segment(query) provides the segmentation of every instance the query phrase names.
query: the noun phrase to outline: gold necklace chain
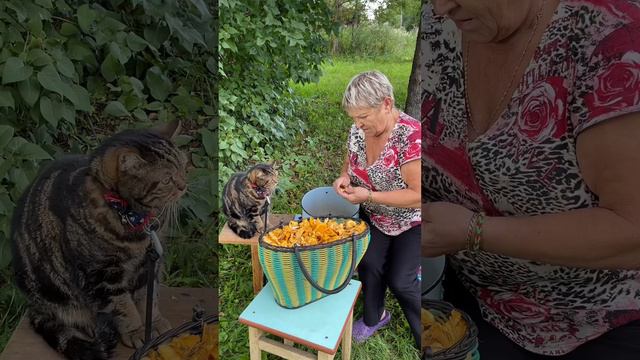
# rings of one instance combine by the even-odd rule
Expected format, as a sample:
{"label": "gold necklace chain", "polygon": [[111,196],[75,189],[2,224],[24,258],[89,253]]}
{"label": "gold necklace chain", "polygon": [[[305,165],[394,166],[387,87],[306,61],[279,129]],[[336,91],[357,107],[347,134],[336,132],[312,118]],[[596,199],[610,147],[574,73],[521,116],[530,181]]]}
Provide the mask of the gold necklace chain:
{"label": "gold necklace chain", "polygon": [[[494,120],[498,113],[502,108],[502,105],[508,93],[512,86],[516,75],[521,66],[525,56],[529,48],[534,36],[537,32],[538,28],[547,0],[543,0],[536,16],[533,29],[529,37],[524,49],[521,54],[518,62],[512,74],[508,85],[505,89],[497,105],[491,113],[489,119],[490,123]],[[468,93],[468,77],[469,73],[468,66],[470,52],[469,41],[466,39],[464,47],[466,56],[464,56],[464,84],[465,106],[468,118],[468,124],[476,135],[481,135],[479,131],[474,127],[470,107],[470,103]]]}

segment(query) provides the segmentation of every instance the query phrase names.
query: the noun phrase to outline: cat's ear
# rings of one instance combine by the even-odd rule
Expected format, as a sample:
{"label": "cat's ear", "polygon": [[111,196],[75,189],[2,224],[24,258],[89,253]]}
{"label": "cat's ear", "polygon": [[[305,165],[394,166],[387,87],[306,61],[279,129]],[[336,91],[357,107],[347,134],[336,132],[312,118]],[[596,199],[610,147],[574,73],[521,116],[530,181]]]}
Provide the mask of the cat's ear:
{"label": "cat's ear", "polygon": [[131,149],[127,149],[121,152],[118,157],[118,163],[120,171],[127,171],[135,167],[140,164],[145,162],[145,160],[141,158],[139,154],[136,150]]}
{"label": "cat's ear", "polygon": [[274,169],[274,170],[279,171],[282,164],[280,161],[276,160],[275,160],[268,164]]}
{"label": "cat's ear", "polygon": [[173,140],[181,131],[181,120],[174,120],[167,123],[162,123],[155,126],[151,129],[151,131],[169,140]]}
{"label": "cat's ear", "polygon": [[137,164],[144,161],[135,149],[129,148],[115,148],[106,152],[101,161],[101,171],[103,179],[110,185],[115,185],[118,181],[120,172],[130,169]]}

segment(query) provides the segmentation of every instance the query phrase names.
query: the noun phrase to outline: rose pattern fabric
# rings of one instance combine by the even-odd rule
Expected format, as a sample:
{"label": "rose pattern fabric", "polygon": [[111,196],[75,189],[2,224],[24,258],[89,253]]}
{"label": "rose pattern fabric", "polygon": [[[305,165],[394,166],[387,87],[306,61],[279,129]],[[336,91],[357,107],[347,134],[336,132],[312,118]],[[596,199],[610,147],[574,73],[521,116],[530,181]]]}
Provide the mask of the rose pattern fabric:
{"label": "rose pattern fabric", "polygon": [[640,54],[636,52],[629,52],[624,55],[621,60],[615,62],[601,72],[596,78],[596,86],[593,93],[588,99],[588,104],[594,117],[614,110],[623,109],[627,107],[637,105],[640,98]]}
{"label": "rose pattern fabric", "polygon": [[[351,127],[348,144],[349,154],[349,167],[348,172],[353,185],[364,187],[373,191],[389,191],[406,189],[407,185],[402,178],[400,168],[403,164],[420,159],[421,139],[421,127],[419,121],[402,112],[392,131],[385,147],[376,161],[367,167],[365,138],[363,132],[354,125]],[[390,207],[378,204],[363,203],[361,206],[376,227],[387,235],[397,235],[421,223],[420,209]]]}
{"label": "rose pattern fabric", "polygon": [[[502,115],[488,131],[470,142],[466,140],[467,118],[460,33],[451,20],[434,15],[431,3],[426,5],[426,28],[422,34],[423,75],[421,116],[423,142],[422,201],[448,201],[495,216],[533,216],[599,206],[598,196],[592,193],[582,177],[576,151],[577,138],[586,129],[615,117],[640,112],[640,2],[627,0],[561,0],[521,80]],[[464,251],[448,258],[460,279],[478,300],[484,318],[517,344],[535,353],[547,355],[561,355],[610,330],[640,318],[640,271],[587,269],[552,265],[481,252],[472,256]]]}
{"label": "rose pattern fabric", "polygon": [[521,134],[536,142],[550,137],[559,138],[566,130],[566,123],[562,121],[566,116],[566,107],[563,100],[567,98],[567,93],[561,78],[556,77],[541,81],[535,85],[529,93],[524,97],[524,101],[519,106],[520,111],[517,117],[518,121],[518,128]]}

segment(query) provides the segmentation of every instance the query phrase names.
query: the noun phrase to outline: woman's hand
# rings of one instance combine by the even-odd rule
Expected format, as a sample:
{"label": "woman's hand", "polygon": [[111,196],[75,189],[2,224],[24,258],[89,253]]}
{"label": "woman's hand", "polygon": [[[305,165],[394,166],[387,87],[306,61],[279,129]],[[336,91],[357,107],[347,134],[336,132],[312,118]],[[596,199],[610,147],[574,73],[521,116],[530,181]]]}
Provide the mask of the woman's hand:
{"label": "woman's hand", "polygon": [[453,254],[468,247],[466,243],[469,222],[473,214],[473,212],[460,205],[446,202],[431,202],[422,204],[422,256],[432,257],[447,254]]}
{"label": "woman's hand", "polygon": [[365,188],[361,187],[353,187],[349,185],[339,193],[342,197],[353,204],[359,204],[367,201],[368,197],[369,190]]}
{"label": "woman's hand", "polygon": [[351,184],[350,179],[348,175],[344,174],[339,177],[333,182],[333,188],[337,194],[338,194],[344,197],[344,192],[351,187],[350,182]]}

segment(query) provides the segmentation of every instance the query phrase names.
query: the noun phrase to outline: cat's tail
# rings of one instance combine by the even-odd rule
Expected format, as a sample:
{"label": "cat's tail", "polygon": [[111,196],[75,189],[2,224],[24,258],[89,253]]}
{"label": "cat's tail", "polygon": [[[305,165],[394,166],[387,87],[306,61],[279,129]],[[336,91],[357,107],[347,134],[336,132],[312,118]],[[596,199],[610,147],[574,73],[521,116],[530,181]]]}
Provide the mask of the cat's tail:
{"label": "cat's tail", "polygon": [[[112,315],[107,313],[100,312],[95,320],[93,334],[88,334],[86,330],[73,323],[77,319],[64,319],[53,316],[51,313],[45,314],[30,313],[31,323],[34,328],[46,341],[51,346],[70,360],[110,360],[118,341],[118,333],[116,324]],[[64,320],[69,320],[66,324]]]}

